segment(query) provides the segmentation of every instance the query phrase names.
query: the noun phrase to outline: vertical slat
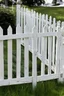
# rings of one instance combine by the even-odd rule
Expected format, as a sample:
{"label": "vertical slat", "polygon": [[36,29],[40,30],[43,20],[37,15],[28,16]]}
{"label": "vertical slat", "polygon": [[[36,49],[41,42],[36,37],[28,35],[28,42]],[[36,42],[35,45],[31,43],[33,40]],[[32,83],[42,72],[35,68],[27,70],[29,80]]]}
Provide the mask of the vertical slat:
{"label": "vertical slat", "polygon": [[[17,46],[16,52],[17,50],[16,55],[17,53],[16,60],[17,60],[16,63],[16,77],[19,78],[20,78],[20,68],[21,56],[21,39],[17,39],[16,42],[17,40],[16,48]],[[17,25],[16,32],[16,34],[19,34],[21,30],[20,25]]]}
{"label": "vertical slat", "polygon": [[[41,14],[39,14],[39,34],[41,31]],[[41,51],[40,48],[41,50],[41,38],[39,36],[39,43],[38,41],[39,45],[38,46],[39,50],[38,48],[40,54]]]}
{"label": "vertical slat", "polygon": [[56,42],[56,74],[59,74],[59,81],[61,81],[62,83],[63,79],[63,66],[64,62],[63,58],[64,54],[63,55],[64,51],[64,46],[63,46],[61,41],[62,41],[61,37],[62,39],[61,35],[60,31],[61,33],[60,28],[60,23],[62,22],[58,21],[57,24],[57,28],[58,36]]}
{"label": "vertical slat", "polygon": [[24,7],[24,27],[25,25],[26,20],[25,22],[26,18],[25,17],[26,13],[26,9]]}
{"label": "vertical slat", "polygon": [[[38,33],[38,13],[36,13],[36,21],[35,19],[36,23],[36,33]],[[37,51],[38,49],[38,43],[37,44]],[[37,42],[38,42],[38,38],[37,37]]]}
{"label": "vertical slat", "polygon": [[38,34],[38,13],[36,13],[36,28]]}
{"label": "vertical slat", "polygon": [[[33,88],[36,86],[37,82],[37,42],[36,33],[34,33],[35,36],[32,40],[32,70],[33,82]],[[33,31],[34,31],[34,30],[33,29]]]}
{"label": "vertical slat", "polygon": [[[47,37],[44,37],[44,56],[45,64],[47,64]],[[48,28],[47,24],[48,20],[48,15],[46,15],[44,19],[45,19],[46,23],[45,22],[46,26],[45,28],[44,26],[44,32],[47,32],[47,26]]]}
{"label": "vertical slat", "polygon": [[[45,68],[44,55],[44,37],[42,37],[41,44],[41,54],[42,58],[41,63],[41,76],[43,76],[45,72]],[[42,15],[42,33],[44,33],[44,29],[43,26],[44,24],[43,23],[45,15]]]}
{"label": "vertical slat", "polygon": [[35,26],[35,12],[34,10],[33,17],[33,26]]}
{"label": "vertical slat", "polygon": [[[52,54],[51,56],[52,52],[52,37],[48,37],[48,74],[51,74],[51,64]],[[51,25],[52,19],[51,15],[49,19],[49,24]],[[51,30],[51,26],[50,25],[49,28],[49,32],[53,31]]]}
{"label": "vertical slat", "polygon": [[52,48],[51,43],[51,37],[49,37],[48,40],[48,74],[51,74],[51,46]]}
{"label": "vertical slat", "polygon": [[[53,53],[52,58],[52,64],[54,67],[55,57],[55,36],[53,36],[53,51],[52,55]],[[56,19],[54,17],[53,22],[53,32],[55,32],[55,31]]]}
{"label": "vertical slat", "polygon": [[20,24],[20,5],[17,4],[16,7],[17,12],[16,10],[17,13],[16,14],[16,25],[19,24]]}
{"label": "vertical slat", "polygon": [[34,13],[33,15],[33,10],[31,10],[32,20],[32,27],[34,26],[33,22],[34,24],[33,19]]}
{"label": "vertical slat", "polygon": [[[12,77],[12,40],[8,40],[8,79],[11,79]],[[9,37],[12,33],[12,30],[11,26],[10,27],[9,25],[8,32]]]}
{"label": "vertical slat", "polygon": [[23,11],[24,13],[23,8],[21,8],[20,12],[21,10],[21,22],[20,20],[21,24],[21,31],[23,34],[23,19],[24,21],[23,16]]}
{"label": "vertical slat", "polygon": [[[63,83],[64,77],[64,40],[62,40],[62,39],[64,36],[64,22],[62,22],[61,27],[61,32],[62,36],[61,34],[61,40],[60,53],[60,72],[59,81],[62,81]],[[62,78],[61,76],[62,74]]]}
{"label": "vertical slat", "polygon": [[24,50],[24,76],[27,77],[29,76],[29,52],[28,48],[29,50],[28,43],[28,38],[24,40],[24,47],[25,45]]}
{"label": "vertical slat", "polygon": [[[3,53],[3,41],[0,41],[0,80],[3,79],[4,79],[4,66]],[[0,36],[4,35],[3,34],[3,30],[0,26]]]}
{"label": "vertical slat", "polygon": [[[20,10],[20,17],[21,15],[20,20],[20,24],[21,22],[20,26],[21,24],[21,33],[23,33],[24,29],[24,14],[23,7],[21,7]],[[21,44],[23,44],[23,38],[21,38]]]}
{"label": "vertical slat", "polygon": [[[29,76],[29,38],[24,38],[24,76],[27,77]],[[24,33],[28,34],[26,33],[29,32],[29,23],[30,15],[28,9],[26,9],[26,26],[24,28]]]}
{"label": "vertical slat", "polygon": [[[60,35],[58,35],[57,39],[56,40],[56,72],[54,73],[59,74],[60,70],[58,69],[62,69],[58,67],[63,67],[59,65],[60,55]],[[58,34],[61,34],[60,33],[60,22],[57,22],[57,30]]]}
{"label": "vertical slat", "polygon": [[[26,38],[24,39],[24,76],[27,77],[29,76],[29,38]],[[26,29],[24,30],[24,33],[26,33]],[[26,27],[25,27],[26,28]]]}

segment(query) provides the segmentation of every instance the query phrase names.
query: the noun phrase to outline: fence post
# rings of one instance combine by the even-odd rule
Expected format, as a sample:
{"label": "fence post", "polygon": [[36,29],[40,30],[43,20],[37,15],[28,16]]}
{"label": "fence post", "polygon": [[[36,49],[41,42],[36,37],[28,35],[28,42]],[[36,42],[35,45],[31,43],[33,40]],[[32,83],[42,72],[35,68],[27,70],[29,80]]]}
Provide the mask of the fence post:
{"label": "fence post", "polygon": [[[3,40],[0,40],[0,80],[4,79],[4,61],[3,56],[4,58],[3,53],[4,55],[3,50]],[[0,36],[3,36],[3,30],[0,26]]]}
{"label": "fence post", "polygon": [[[12,40],[8,40],[8,79],[11,79],[12,77]],[[8,33],[8,36],[12,35],[12,30],[11,26],[9,26],[8,31],[7,35]]]}
{"label": "fence post", "polygon": [[[52,60],[52,64],[54,67],[55,57],[55,36],[53,36],[53,49],[52,53],[53,55]],[[54,17],[53,19],[53,32],[55,32],[56,23],[56,19]]]}
{"label": "fence post", "polygon": [[62,82],[63,80],[63,75],[62,77],[63,73],[62,70],[63,72],[62,67],[62,52],[63,54],[62,49],[63,51],[62,46],[61,42],[62,43],[61,41],[62,37],[61,36],[61,32],[60,21],[58,21],[57,24],[57,30],[58,34],[56,42],[56,74],[60,75],[59,76],[59,77],[58,81]]}
{"label": "fence post", "polygon": [[[34,89],[37,84],[37,40],[36,33],[34,33],[34,37],[31,39],[33,39],[32,42],[32,71],[33,81],[32,84],[33,82],[33,87]],[[34,30],[33,29],[33,31],[34,31]]]}
{"label": "fence post", "polygon": [[61,40],[60,53],[60,74],[59,81],[64,82],[63,79],[64,81],[64,22],[62,22],[61,35]]}
{"label": "fence post", "polygon": [[[24,77],[28,77],[29,75],[29,38],[24,38]],[[25,25],[24,24],[25,29],[24,27],[24,33],[27,34],[28,33]]]}
{"label": "fence post", "polygon": [[[16,60],[16,77],[19,78],[20,78],[21,74],[20,73],[21,63],[20,65],[21,61],[21,38],[18,38],[16,41],[16,55],[17,53]],[[21,28],[19,24],[18,24],[16,28],[16,34],[19,34],[21,32]]]}

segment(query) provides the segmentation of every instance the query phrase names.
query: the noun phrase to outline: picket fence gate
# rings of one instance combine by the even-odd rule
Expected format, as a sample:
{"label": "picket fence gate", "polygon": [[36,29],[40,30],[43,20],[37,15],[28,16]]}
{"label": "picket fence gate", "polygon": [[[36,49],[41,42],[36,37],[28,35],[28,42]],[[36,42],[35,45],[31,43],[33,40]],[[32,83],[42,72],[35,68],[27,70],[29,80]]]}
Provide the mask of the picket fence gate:
{"label": "picket fence gate", "polygon": [[[58,79],[59,81],[63,81],[64,77],[64,22],[56,21],[56,19],[51,17],[51,15],[49,18],[47,14],[45,15],[38,14],[38,13],[32,10],[31,11],[26,8],[20,8],[19,4],[18,6],[17,4],[17,18],[16,16],[17,23],[16,30],[16,34],[12,34],[12,29],[10,25],[7,31],[7,35],[3,35],[3,31],[1,27],[0,28],[0,86],[16,84],[29,83],[31,83],[32,81],[33,87],[36,86],[37,82],[42,81],[50,80],[54,79]],[[32,53],[31,62],[30,61],[30,52]],[[40,60],[39,69],[38,68],[38,59]],[[23,47],[23,51],[24,51],[22,55],[22,48],[20,47]],[[13,73],[16,74],[13,77]],[[24,57],[21,56],[23,55],[24,53]],[[15,65],[15,69],[14,68],[14,63]],[[13,72],[13,69],[16,71]],[[31,65],[31,70],[30,68]],[[31,71],[31,75],[30,73]],[[38,73],[39,71],[39,75]]]}

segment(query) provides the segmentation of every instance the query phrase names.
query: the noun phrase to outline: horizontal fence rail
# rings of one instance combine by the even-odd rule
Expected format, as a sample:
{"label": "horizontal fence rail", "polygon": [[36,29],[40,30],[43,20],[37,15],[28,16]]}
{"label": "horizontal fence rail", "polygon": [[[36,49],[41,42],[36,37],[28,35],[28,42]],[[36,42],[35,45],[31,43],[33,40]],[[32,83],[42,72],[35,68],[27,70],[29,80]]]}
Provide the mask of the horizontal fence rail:
{"label": "horizontal fence rail", "polygon": [[8,29],[7,30],[7,35],[3,35],[3,31],[1,27],[0,28],[0,86],[7,85],[17,84],[28,83],[33,83],[33,87],[36,86],[37,82],[42,81],[50,80],[52,79],[56,79],[63,80],[63,64],[64,60],[62,56],[64,56],[63,53],[64,53],[63,48],[64,48],[63,43],[62,44],[64,37],[63,39],[63,34],[64,22],[56,21],[56,19],[51,17],[51,15],[49,18],[47,14],[39,14],[36,12],[32,10],[28,10],[27,8],[20,8],[19,4],[18,6],[17,4],[17,19],[16,24],[17,22],[16,30],[16,34],[12,34],[12,29],[10,25]]}

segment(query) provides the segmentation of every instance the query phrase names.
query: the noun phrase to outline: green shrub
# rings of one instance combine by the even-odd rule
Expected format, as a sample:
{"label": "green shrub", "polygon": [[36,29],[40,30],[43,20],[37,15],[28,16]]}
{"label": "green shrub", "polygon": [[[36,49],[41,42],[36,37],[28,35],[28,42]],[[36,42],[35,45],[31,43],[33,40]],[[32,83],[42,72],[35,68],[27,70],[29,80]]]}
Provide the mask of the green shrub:
{"label": "green shrub", "polygon": [[3,34],[5,35],[7,33],[7,29],[9,26],[10,24],[13,30],[13,33],[15,33],[15,24],[16,26],[15,21],[16,21],[15,18],[15,13],[14,15],[12,11],[9,10],[11,9],[8,9],[0,8],[0,25],[3,29]]}
{"label": "green shrub", "polygon": [[43,0],[22,0],[22,3],[29,6],[35,5],[38,4],[36,5],[41,5],[42,3],[45,4],[45,1]]}
{"label": "green shrub", "polygon": [[[8,6],[11,6],[12,4],[12,0],[8,0]],[[0,0],[0,4],[5,4],[5,0]]]}

